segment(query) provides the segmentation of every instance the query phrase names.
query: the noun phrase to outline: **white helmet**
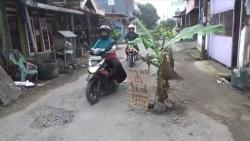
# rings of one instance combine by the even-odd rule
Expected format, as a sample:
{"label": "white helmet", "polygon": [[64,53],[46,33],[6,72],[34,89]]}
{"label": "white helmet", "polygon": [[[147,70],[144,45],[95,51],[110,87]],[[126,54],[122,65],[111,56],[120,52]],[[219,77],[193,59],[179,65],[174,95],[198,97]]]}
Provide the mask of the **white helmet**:
{"label": "white helmet", "polygon": [[111,28],[107,25],[102,25],[100,28],[100,30],[106,30],[110,32],[111,30]]}
{"label": "white helmet", "polygon": [[132,28],[135,29],[135,25],[131,24],[128,26],[128,29]]}

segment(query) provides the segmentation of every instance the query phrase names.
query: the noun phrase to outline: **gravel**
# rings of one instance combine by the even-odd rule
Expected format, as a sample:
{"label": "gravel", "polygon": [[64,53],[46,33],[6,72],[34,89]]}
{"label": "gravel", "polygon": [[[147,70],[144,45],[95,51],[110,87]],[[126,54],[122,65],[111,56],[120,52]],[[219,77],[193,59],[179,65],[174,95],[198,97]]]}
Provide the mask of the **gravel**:
{"label": "gravel", "polygon": [[74,116],[74,112],[72,111],[68,111],[64,109],[51,107],[47,106],[41,108],[39,108],[41,109],[31,114],[36,116],[32,124],[31,125],[32,128],[37,128],[41,129],[55,126],[68,124],[72,123]]}

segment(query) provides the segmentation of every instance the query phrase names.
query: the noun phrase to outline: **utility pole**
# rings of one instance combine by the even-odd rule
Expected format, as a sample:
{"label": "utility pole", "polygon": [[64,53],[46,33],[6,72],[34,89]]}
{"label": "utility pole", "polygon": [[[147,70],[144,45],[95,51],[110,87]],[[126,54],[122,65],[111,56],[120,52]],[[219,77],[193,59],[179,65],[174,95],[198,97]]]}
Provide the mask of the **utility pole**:
{"label": "utility pole", "polygon": [[[207,14],[208,10],[208,0],[200,0],[200,5],[202,6],[200,14],[202,14],[201,16],[202,18],[201,17],[202,22],[201,20],[203,26],[207,26],[207,20],[208,12]],[[206,52],[205,47],[206,43],[205,45],[206,39],[206,35],[202,35],[202,42],[201,55],[201,59],[204,59],[202,60],[206,59]]]}

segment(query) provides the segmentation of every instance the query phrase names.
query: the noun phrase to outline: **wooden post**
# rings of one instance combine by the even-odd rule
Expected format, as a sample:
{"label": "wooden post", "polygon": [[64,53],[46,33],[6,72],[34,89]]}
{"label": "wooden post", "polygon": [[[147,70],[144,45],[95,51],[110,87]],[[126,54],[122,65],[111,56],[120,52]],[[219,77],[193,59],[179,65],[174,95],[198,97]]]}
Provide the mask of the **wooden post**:
{"label": "wooden post", "polygon": [[[71,39],[71,44],[72,42],[73,48],[72,47],[73,50],[73,63],[76,64],[76,39]],[[74,34],[74,16],[73,12],[70,16],[70,18],[71,30]]]}
{"label": "wooden post", "polygon": [[74,34],[74,17],[73,12],[70,16],[72,17],[70,17],[71,19],[71,29]]}
{"label": "wooden post", "polygon": [[18,6],[17,13],[17,18],[19,33],[20,40],[21,46],[21,50],[23,55],[27,57],[29,56],[29,48],[27,48],[28,44],[29,44],[28,41],[26,33],[25,25],[23,16],[21,13],[23,13],[23,11],[19,9],[22,8]]}
{"label": "wooden post", "polygon": [[89,36],[88,34],[89,38],[88,41],[89,39],[89,45],[90,45],[92,41],[91,36],[91,25],[90,16],[88,12],[87,17],[88,31]]}
{"label": "wooden post", "polygon": [[30,18],[28,10],[28,8],[25,4],[25,10],[27,21],[29,31],[30,31],[32,42],[34,46],[34,52],[37,53],[37,45],[36,40],[33,33],[34,33],[32,27]]}
{"label": "wooden post", "polygon": [[237,67],[238,63],[238,57],[239,41],[239,34],[241,30],[240,28],[241,24],[240,26],[241,12],[241,1],[243,0],[235,0],[234,8],[233,13],[234,11],[233,15],[233,19],[232,36],[233,40],[232,43],[233,47],[232,48],[232,66],[233,68]]}
{"label": "wooden post", "polygon": [[0,33],[2,36],[2,41],[3,49],[6,51],[10,50],[12,48],[12,44],[9,30],[7,23],[7,20],[5,8],[5,0],[0,0]]}
{"label": "wooden post", "polygon": [[[208,19],[207,15],[209,14],[207,14],[208,10],[207,12],[208,6],[208,1],[206,0],[202,0],[200,1],[204,3],[201,3],[202,7],[201,10],[202,10],[201,14],[202,12],[201,18],[202,22],[201,20],[203,26],[206,26],[207,24],[207,17]],[[205,45],[206,39],[206,35],[202,35],[202,42],[201,53],[201,57],[202,59],[206,59],[206,54]]]}

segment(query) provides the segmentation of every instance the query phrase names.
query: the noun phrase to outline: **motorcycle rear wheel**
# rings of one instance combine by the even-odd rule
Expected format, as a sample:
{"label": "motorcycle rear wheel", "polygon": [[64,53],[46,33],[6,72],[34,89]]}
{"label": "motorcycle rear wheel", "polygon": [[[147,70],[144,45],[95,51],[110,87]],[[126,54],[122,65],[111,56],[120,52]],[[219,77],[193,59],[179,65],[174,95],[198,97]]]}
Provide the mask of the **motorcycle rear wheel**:
{"label": "motorcycle rear wheel", "polygon": [[89,103],[92,105],[96,104],[99,100],[100,96],[100,91],[98,87],[98,79],[93,79],[89,80],[89,81],[87,85],[86,93],[86,97]]}

